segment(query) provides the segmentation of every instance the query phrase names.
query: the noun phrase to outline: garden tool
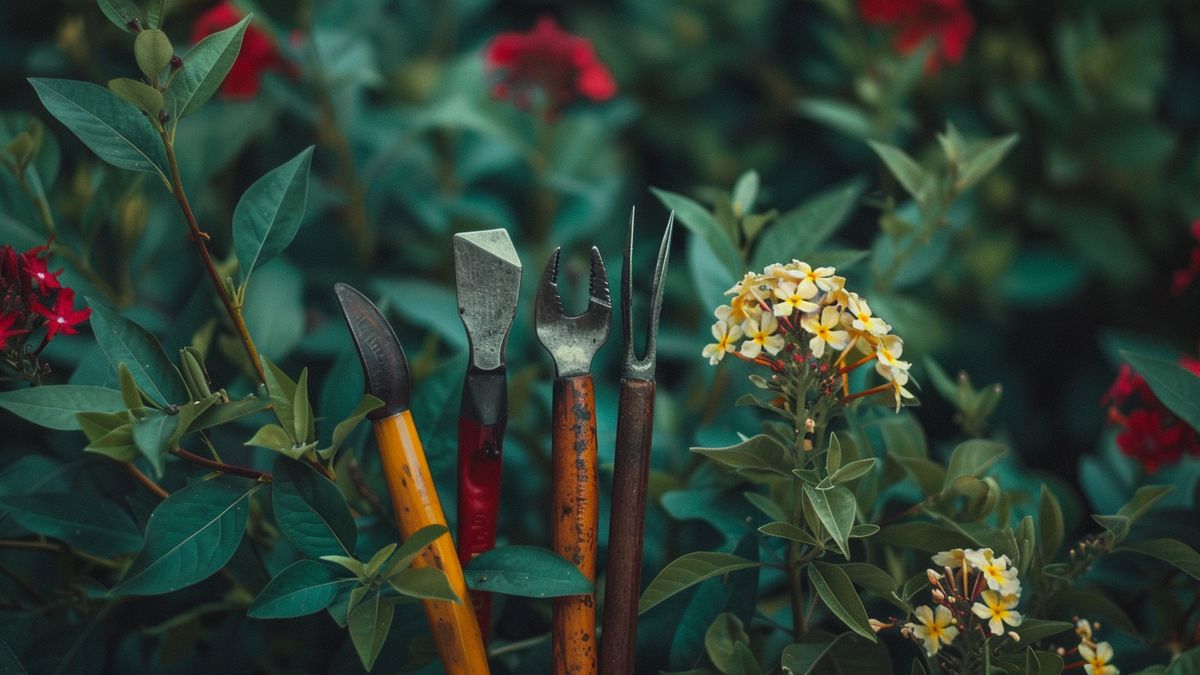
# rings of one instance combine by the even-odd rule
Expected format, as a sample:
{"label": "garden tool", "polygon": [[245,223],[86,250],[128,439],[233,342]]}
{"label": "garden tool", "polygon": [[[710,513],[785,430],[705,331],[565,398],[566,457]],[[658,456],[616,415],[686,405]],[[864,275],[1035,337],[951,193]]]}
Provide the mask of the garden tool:
{"label": "garden tool", "polygon": [[[590,369],[593,356],[607,338],[610,330],[611,300],[605,269],[599,251],[592,247],[589,302],[586,312],[573,318],[564,315],[556,283],[561,251],[556,248],[547,265],[535,302],[535,326],[538,339],[552,356],[556,369],[553,391],[552,477],[554,533],[554,546],[557,553],[577,566],[587,579],[593,582],[595,577],[598,513],[597,449],[594,390]],[[597,671],[594,594],[558,598],[554,601],[552,635],[552,671],[557,675],[588,675]]]}
{"label": "garden tool", "polygon": [[[522,267],[507,232],[502,229],[456,234],[453,240],[458,308],[468,336],[470,359],[463,390],[458,431],[458,557],[464,566],[475,556],[495,547],[501,480],[502,443],[507,416],[507,383],[504,355],[505,345],[518,303]],[[485,642],[490,632],[490,593],[476,592],[471,596]]]}
{"label": "garden tool", "polygon": [[[335,290],[362,365],[366,392],[382,400],[385,404],[368,415],[377,441],[399,529],[406,539],[423,527],[447,524],[409,407],[410,395],[409,369],[403,350],[394,332],[380,311],[362,294],[348,285],[338,283]],[[459,601],[425,600],[423,604],[430,630],[445,669],[450,675],[475,675],[489,673],[485,648],[470,600],[461,566],[450,533],[445,533],[424,549],[413,563],[413,567],[433,567],[443,571]]]}
{"label": "garden tool", "polygon": [[602,628],[603,643],[600,658],[600,674],[605,675],[622,675],[634,672],[638,607],[642,561],[644,527],[655,396],[656,337],[663,296],[663,281],[667,266],[674,219],[672,212],[660,245],[651,290],[644,356],[639,359],[634,348],[632,317],[632,257],[635,215],[631,212],[623,263],[621,291],[625,357],[620,385],[609,537],[608,560]]}

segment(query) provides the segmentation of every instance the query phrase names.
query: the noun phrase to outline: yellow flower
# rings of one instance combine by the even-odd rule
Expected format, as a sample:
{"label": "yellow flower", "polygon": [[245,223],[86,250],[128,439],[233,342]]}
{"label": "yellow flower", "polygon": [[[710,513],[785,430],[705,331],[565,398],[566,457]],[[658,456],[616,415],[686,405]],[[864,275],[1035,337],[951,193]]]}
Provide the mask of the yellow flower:
{"label": "yellow flower", "polygon": [[849,344],[849,334],[843,330],[832,330],[840,324],[840,312],[836,307],[828,306],[823,309],[819,318],[815,316],[806,317],[801,322],[802,328],[814,336],[809,343],[810,350],[815,357],[819,358],[823,356],[826,344],[837,351],[843,349]]}
{"label": "yellow flower", "polygon": [[911,366],[909,362],[898,359],[903,350],[903,341],[898,335],[886,335],[881,338],[875,346],[875,352],[877,360],[876,367],[877,372],[886,378],[892,380],[885,371],[894,372],[898,370],[908,371]]}
{"label": "yellow flower", "polygon": [[1081,644],[1078,651],[1085,661],[1084,669],[1088,675],[1119,675],[1119,669],[1109,664],[1114,655],[1111,645],[1107,642],[1101,642],[1092,647],[1086,644]]}
{"label": "yellow flower", "polygon": [[804,288],[801,284],[791,281],[781,281],[774,291],[776,299],[774,306],[774,316],[790,316],[797,310],[804,313],[816,312],[820,307],[810,299],[816,295],[816,287]]}
{"label": "yellow flower", "polygon": [[948,551],[943,551],[938,553],[932,557],[932,562],[936,565],[953,569],[959,568],[964,563],[964,550],[960,548],[955,548]]}
{"label": "yellow flower", "polygon": [[1087,619],[1082,618],[1077,620],[1075,628],[1075,633],[1080,637],[1083,642],[1088,643],[1092,642],[1092,627],[1090,623]]}
{"label": "yellow flower", "polygon": [[724,293],[756,304],[770,296],[772,284],[769,277],[751,272],[747,272],[742,279]]}
{"label": "yellow flower", "polygon": [[931,656],[937,654],[942,644],[949,645],[957,636],[959,632],[957,628],[953,626],[954,620],[950,611],[946,606],[938,605],[935,612],[928,606],[923,605],[916,608],[914,615],[920,623],[912,629],[913,636],[922,641],[927,652]]}
{"label": "yellow flower", "polygon": [[993,635],[1002,635],[1004,631],[1004,624],[1014,627],[1020,626],[1022,622],[1022,616],[1013,609],[1018,604],[1018,597],[1014,595],[1002,595],[992,590],[985,590],[981,594],[982,603],[977,602],[973,604],[972,611],[977,617],[987,620],[989,629]]}
{"label": "yellow flower", "polygon": [[969,550],[965,552],[966,559],[975,569],[982,573],[989,588],[1002,594],[1020,596],[1020,583],[1017,578],[1018,570],[1008,568],[1009,560],[1005,555],[996,557],[990,547],[978,550]]}
{"label": "yellow flower", "polygon": [[824,291],[828,291],[834,288],[833,276],[836,270],[832,267],[825,267],[813,268],[805,262],[794,260],[786,267],[789,274],[795,279],[799,280],[802,286],[811,286],[814,290],[814,296],[817,288]]}
{"label": "yellow flower", "polygon": [[891,326],[874,316],[867,302],[856,294],[852,293],[849,296],[848,312],[852,318],[851,327],[868,335],[875,336],[884,336],[891,330]]}
{"label": "yellow flower", "polygon": [[715,365],[719,363],[726,353],[732,353],[735,349],[734,342],[742,337],[742,328],[736,325],[731,325],[725,321],[718,321],[712,327],[712,333],[717,342],[704,346],[702,356],[708,358],[711,365]]}
{"label": "yellow flower", "polygon": [[784,347],[784,340],[783,336],[775,334],[778,327],[777,319],[771,314],[763,313],[759,320],[749,319],[744,322],[742,329],[746,339],[741,346],[740,353],[744,356],[751,359],[757,358],[764,349],[771,355],[777,354]]}

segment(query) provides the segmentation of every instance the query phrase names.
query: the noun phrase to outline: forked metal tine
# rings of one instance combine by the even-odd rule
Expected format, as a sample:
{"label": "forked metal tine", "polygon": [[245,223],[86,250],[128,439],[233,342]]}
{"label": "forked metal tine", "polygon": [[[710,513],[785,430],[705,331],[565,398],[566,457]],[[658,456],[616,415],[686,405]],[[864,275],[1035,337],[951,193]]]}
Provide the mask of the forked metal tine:
{"label": "forked metal tine", "polygon": [[654,378],[656,359],[656,341],[664,291],[663,284],[668,261],[675,214],[671,212],[659,249],[652,286],[643,357],[638,358],[634,344],[632,314],[632,256],[635,222],[635,211],[631,210],[626,249],[624,255],[622,277],[622,309],[625,355],[623,377],[647,380]]}
{"label": "forked metal tine", "polygon": [[563,309],[557,283],[561,252],[561,248],[556,248],[547,264],[535,301],[535,327],[538,340],[552,354],[559,378],[589,372],[592,358],[609,334],[611,320],[611,296],[603,261],[597,247],[592,247],[588,307],[584,313],[568,317]]}

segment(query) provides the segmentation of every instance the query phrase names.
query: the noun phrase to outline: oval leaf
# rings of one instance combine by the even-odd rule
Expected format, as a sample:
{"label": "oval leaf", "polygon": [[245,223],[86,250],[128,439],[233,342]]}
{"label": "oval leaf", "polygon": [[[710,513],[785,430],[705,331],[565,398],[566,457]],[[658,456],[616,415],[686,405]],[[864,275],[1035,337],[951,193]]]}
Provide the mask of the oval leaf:
{"label": "oval leaf", "polygon": [[836,486],[827,490],[820,490],[805,484],[805,492],[812,504],[815,512],[821,523],[833,538],[843,556],[849,559],[848,540],[855,520],[857,505],[853,494],[844,487]]}
{"label": "oval leaf", "polygon": [[1157,558],[1174,566],[1196,579],[1200,580],[1200,554],[1194,549],[1180,541],[1168,538],[1140,541],[1125,544],[1116,551],[1131,551]]}
{"label": "oval leaf", "polygon": [[206,37],[193,47],[183,58],[184,66],[177,74],[168,92],[168,100],[171,104],[172,114],[178,119],[186,116],[200,107],[214,94],[228,73],[237,57],[245,31],[252,17],[247,16],[233,26]]}
{"label": "oval leaf", "polygon": [[137,551],[142,546],[142,535],[131,517],[111,502],[93,497],[85,498],[75,493],[45,494],[13,495],[0,498],[0,511],[5,512],[22,527],[38,534],[58,539],[79,550],[101,556],[116,556]]}
{"label": "oval leaf", "polygon": [[808,568],[808,577],[822,600],[838,618],[856,633],[874,642],[878,640],[869,625],[866,610],[848,575],[837,566],[814,560]]}
{"label": "oval leaf", "polygon": [[428,567],[404,569],[387,578],[389,585],[398,592],[406,596],[421,599],[441,600],[458,603],[460,599],[454,592],[444,571],[436,568]]}
{"label": "oval leaf", "polygon": [[156,508],[147,524],[144,547],[132,564],[121,583],[112,593],[124,595],[150,595],[170,592],[203,580],[223,567],[233,555],[242,540],[247,520],[249,497],[259,485],[249,480],[227,475],[221,475],[215,478],[197,482],[175,492]]}
{"label": "oval leaf", "polygon": [[287,567],[272,579],[259,593],[247,611],[249,617],[261,619],[288,618],[311,614],[326,608],[332,603],[340,591],[349,584],[358,581],[355,577],[340,576],[336,567],[313,560],[300,560]]}
{"label": "oval leaf", "polygon": [[266,174],[247,189],[236,207],[233,218],[234,245],[244,285],[254,270],[279,254],[290,244],[299,228],[307,205],[308,179],[313,149],[312,145],[290,161]]}
{"label": "oval leaf", "polygon": [[158,339],[144,328],[101,303],[87,297],[87,303],[92,310],[91,323],[97,342],[115,371],[122,362],[128,368],[139,388],[163,406],[191,402],[191,397],[176,366],[167,356]]}
{"label": "oval leaf", "polygon": [[684,555],[667,565],[655,578],[647,588],[640,599],[638,613],[643,613],[687,588],[710,578],[743,569],[757,567],[761,564],[731,554],[716,552],[694,552]]}
{"label": "oval leaf", "polygon": [[538,598],[589,594],[593,592],[593,585],[576,566],[550,550],[538,547],[513,545],[501,547],[478,555],[469,562],[465,571],[468,587],[475,590]]}
{"label": "oval leaf", "polygon": [[167,162],[162,142],[143,113],[136,107],[107,89],[90,83],[59,79],[31,78],[29,80],[46,109],[69,129],[102,160],[119,168],[157,174],[166,182]]}
{"label": "oval leaf", "polygon": [[285,536],[304,553],[313,557],[328,555],[353,555],[357,535],[357,529],[344,497],[336,485],[319,474],[307,464],[280,456],[274,462],[274,480],[272,486],[272,503],[277,522]]}
{"label": "oval leaf", "polygon": [[119,390],[100,387],[77,385],[44,385],[0,393],[0,407],[40,426],[58,430],[80,430],[77,414],[90,412],[109,413],[125,410],[124,400]]}

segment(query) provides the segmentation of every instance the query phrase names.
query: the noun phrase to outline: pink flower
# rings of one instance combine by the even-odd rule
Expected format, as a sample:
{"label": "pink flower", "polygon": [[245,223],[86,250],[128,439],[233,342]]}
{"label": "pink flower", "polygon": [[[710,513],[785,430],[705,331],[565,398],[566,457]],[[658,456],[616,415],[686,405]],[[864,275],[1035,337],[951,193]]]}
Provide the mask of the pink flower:
{"label": "pink flower", "polygon": [[501,74],[492,92],[496,98],[509,100],[522,108],[531,108],[531,92],[536,88],[545,96],[548,116],[552,117],[581,96],[594,101],[604,101],[616,95],[616,85],[607,67],[599,61],[590,40],[563,31],[552,17],[544,16],[529,33],[503,33],[495,36],[485,50],[486,67]]}

